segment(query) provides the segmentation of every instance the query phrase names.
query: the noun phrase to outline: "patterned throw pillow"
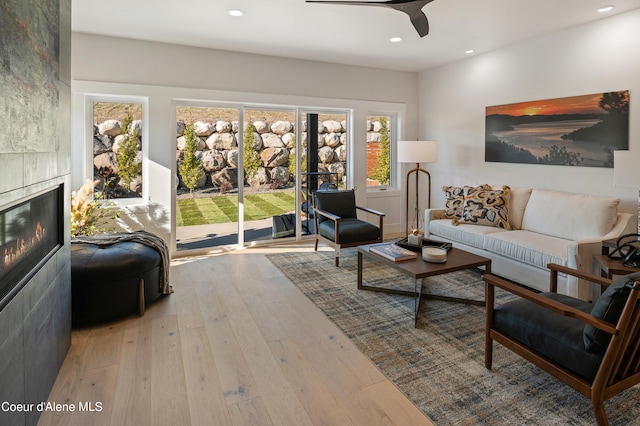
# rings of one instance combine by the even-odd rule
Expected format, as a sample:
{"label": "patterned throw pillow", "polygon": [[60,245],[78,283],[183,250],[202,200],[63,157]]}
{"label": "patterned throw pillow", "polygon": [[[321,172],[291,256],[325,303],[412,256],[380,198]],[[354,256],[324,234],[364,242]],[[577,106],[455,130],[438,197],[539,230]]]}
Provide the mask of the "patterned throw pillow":
{"label": "patterned throw pillow", "polygon": [[445,210],[441,218],[460,219],[462,215],[464,198],[464,191],[467,189],[471,190],[490,189],[490,185],[486,184],[482,184],[477,186],[465,186],[461,187],[449,186],[443,186],[442,189],[444,191],[446,199]]}
{"label": "patterned throw pillow", "polygon": [[481,189],[465,189],[464,194],[464,200],[462,206],[462,214],[460,219],[453,221],[455,225],[462,223],[490,226],[511,230],[508,217],[510,188],[504,185],[501,190]]}

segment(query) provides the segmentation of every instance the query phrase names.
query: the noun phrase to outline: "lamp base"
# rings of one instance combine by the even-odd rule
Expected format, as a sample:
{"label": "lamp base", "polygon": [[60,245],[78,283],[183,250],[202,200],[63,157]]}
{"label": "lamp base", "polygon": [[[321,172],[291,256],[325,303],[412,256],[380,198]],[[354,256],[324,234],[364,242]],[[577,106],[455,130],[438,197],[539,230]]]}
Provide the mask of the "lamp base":
{"label": "lamp base", "polygon": [[427,180],[428,191],[427,208],[430,208],[431,200],[431,182],[430,173],[426,170],[420,167],[420,163],[416,163],[416,167],[407,172],[406,182],[405,217],[406,233],[407,237],[413,232],[413,228],[410,234],[409,227],[410,229],[409,218],[409,183],[411,174],[415,173],[415,201],[414,216],[416,223],[416,227],[419,235],[424,235],[424,231],[420,229],[420,217],[419,190],[418,185],[420,172],[426,174]]}
{"label": "lamp base", "polygon": [[407,236],[407,240],[408,244],[416,245],[420,245],[421,243],[422,238],[420,235],[411,233]]}

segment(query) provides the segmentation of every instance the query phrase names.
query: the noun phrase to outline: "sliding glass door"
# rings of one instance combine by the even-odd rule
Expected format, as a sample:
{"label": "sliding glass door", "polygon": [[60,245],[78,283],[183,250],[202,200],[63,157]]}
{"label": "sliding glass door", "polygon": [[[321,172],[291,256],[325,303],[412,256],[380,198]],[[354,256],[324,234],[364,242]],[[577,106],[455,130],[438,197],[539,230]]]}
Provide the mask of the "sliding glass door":
{"label": "sliding glass door", "polygon": [[272,109],[251,109],[247,108],[243,110],[244,131],[241,143],[244,163],[245,183],[239,194],[239,198],[244,220],[243,227],[245,245],[260,241],[296,237],[296,213],[297,186],[296,153],[297,142],[296,131],[296,110]]}
{"label": "sliding glass door", "polygon": [[176,109],[176,237],[178,250],[202,249],[226,246],[243,246],[284,239],[295,239],[315,232],[313,224],[312,198],[315,191],[347,187],[348,113],[341,111],[332,112],[268,107],[180,105]]}
{"label": "sliding glass door", "polygon": [[296,110],[289,109],[200,106],[185,105],[176,108],[177,133],[176,146],[177,175],[176,184],[176,222],[177,250],[183,250],[254,244],[275,239],[296,238],[296,201],[298,197],[296,163]]}
{"label": "sliding glass door", "polygon": [[239,213],[238,196],[239,181],[238,166],[238,131],[240,112],[239,108],[202,107],[185,105],[176,108],[176,159],[177,163],[176,196],[176,233],[178,250],[197,249],[238,244],[239,228],[238,218]]}

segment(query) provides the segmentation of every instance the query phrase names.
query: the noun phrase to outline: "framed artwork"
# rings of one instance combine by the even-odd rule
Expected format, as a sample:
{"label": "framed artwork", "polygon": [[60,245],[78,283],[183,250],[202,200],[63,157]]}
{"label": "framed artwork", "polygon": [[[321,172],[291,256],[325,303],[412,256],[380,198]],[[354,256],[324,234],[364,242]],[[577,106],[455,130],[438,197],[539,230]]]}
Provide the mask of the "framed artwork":
{"label": "framed artwork", "polygon": [[485,162],[500,162],[613,168],[613,150],[627,150],[629,145],[629,91],[622,91],[517,103],[486,107],[485,148]]}

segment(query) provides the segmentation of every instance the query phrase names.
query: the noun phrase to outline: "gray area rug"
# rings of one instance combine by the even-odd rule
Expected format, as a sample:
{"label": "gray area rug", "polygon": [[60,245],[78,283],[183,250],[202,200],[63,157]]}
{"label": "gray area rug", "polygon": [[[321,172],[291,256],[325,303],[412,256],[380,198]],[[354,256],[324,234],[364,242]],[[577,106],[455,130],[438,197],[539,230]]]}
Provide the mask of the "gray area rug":
{"label": "gray area rug", "polygon": [[[271,262],[277,267],[350,338],[353,343],[420,409],[437,425],[596,425],[592,409],[588,399],[494,342],[493,366],[490,372],[483,365],[484,347],[484,307],[433,300],[422,300],[417,328],[413,327],[414,298],[357,290],[357,255],[355,249],[342,249],[339,269],[334,266],[333,252],[289,253],[267,255]],[[461,271],[424,280],[426,291],[469,298],[484,298],[484,288],[479,271]],[[640,425],[640,387],[636,386],[605,403],[611,425]],[[365,259],[364,282],[369,285],[413,289],[413,280],[381,264]],[[499,301],[509,297],[503,293],[498,295]]]}

